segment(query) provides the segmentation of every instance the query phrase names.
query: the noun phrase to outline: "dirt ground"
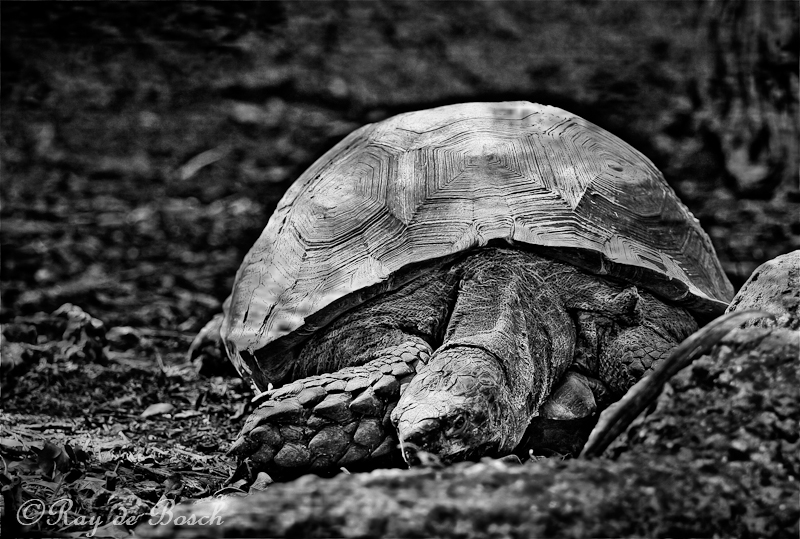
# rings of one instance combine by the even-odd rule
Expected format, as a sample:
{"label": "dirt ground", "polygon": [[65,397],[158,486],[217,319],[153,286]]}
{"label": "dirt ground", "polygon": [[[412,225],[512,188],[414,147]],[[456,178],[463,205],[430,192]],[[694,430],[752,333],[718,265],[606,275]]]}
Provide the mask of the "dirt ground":
{"label": "dirt ground", "polygon": [[[198,364],[186,358],[189,342],[228,296],[236,269],[290,183],[318,157],[356,127],[401,112],[457,102],[523,99],[563,107],[618,135],[651,158],[710,235],[729,278],[737,289],[760,263],[800,247],[800,187],[798,183],[798,6],[797,2],[693,1],[624,2],[588,0],[561,2],[418,2],[92,3],[2,3],[2,60],[0,130],[0,221],[3,345],[0,443],[5,527],[16,509],[32,498],[72,500],[69,523],[37,520],[27,532],[85,534],[93,528],[88,517],[102,515],[101,535],[125,537],[157,502],[198,499],[219,492],[236,465],[224,454],[242,423],[252,393],[224,364]],[[132,515],[124,525],[109,524],[109,514]]]}

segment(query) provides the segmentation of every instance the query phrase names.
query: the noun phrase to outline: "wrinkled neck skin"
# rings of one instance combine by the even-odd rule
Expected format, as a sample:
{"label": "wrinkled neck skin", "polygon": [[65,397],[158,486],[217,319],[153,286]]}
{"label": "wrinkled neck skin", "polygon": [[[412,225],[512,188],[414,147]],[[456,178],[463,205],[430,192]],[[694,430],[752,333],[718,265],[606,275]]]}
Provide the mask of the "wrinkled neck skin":
{"label": "wrinkled neck skin", "polygon": [[496,456],[510,453],[521,439],[535,410],[537,399],[531,399],[531,385],[512,380],[497,357],[479,347],[458,345],[439,351],[417,374],[406,389],[392,415],[392,419],[397,429],[404,456],[410,464],[414,464],[415,454],[421,451],[434,454],[444,462],[475,459],[484,456]]}
{"label": "wrinkled neck skin", "polygon": [[414,450],[435,454],[444,462],[508,454],[518,445],[530,421],[574,357],[575,329],[563,303],[557,283],[563,269],[550,261],[503,249],[489,249],[476,253],[464,262],[456,300],[444,336],[443,343],[409,383],[392,415],[407,461],[412,464]]}

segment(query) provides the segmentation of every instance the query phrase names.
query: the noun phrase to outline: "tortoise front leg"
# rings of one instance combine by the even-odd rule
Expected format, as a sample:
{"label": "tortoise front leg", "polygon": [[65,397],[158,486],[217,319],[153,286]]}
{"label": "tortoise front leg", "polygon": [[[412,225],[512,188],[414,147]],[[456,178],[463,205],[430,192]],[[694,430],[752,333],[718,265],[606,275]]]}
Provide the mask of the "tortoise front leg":
{"label": "tortoise front leg", "polygon": [[288,370],[289,384],[263,394],[258,408],[247,421],[230,452],[250,464],[254,470],[264,470],[276,479],[288,478],[308,472],[324,473],[333,472],[344,466],[361,469],[391,464],[397,442],[388,415],[421,362],[425,364],[432,352],[431,343],[439,340],[449,313],[451,293],[457,282],[455,273],[445,270],[424,275],[390,294],[374,299],[338,319],[312,337],[304,346]]}
{"label": "tortoise front leg", "polygon": [[600,413],[639,380],[651,373],[696,326],[690,315],[680,308],[666,305],[648,293],[632,287],[620,290],[596,278],[576,274],[569,277],[570,283],[569,290],[583,290],[581,311],[576,314],[578,333],[577,362],[559,382],[540,411],[540,416],[534,419],[516,451],[517,455],[527,455],[530,449],[536,454],[558,453],[578,456]]}
{"label": "tortoise front leg", "polygon": [[431,346],[419,337],[408,335],[402,344],[381,350],[377,358],[363,365],[345,368],[337,372],[308,377],[261,395],[258,407],[247,420],[238,438],[228,452],[250,465],[253,471],[265,471],[275,480],[289,479],[308,472],[329,473],[344,467],[361,469],[402,462],[396,449],[398,443],[388,416],[419,366],[427,361],[431,354]]}

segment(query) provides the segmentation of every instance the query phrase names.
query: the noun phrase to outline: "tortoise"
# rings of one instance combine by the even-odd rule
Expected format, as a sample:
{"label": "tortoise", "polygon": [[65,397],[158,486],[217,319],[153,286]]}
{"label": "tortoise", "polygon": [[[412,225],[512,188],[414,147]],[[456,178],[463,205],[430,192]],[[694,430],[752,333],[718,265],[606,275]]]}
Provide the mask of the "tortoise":
{"label": "tortoise", "polygon": [[253,470],[264,470],[275,478],[378,466],[402,457],[410,464],[506,455],[537,444],[526,431],[535,422],[591,419],[646,374],[701,323],[722,312],[734,294],[706,234],[648,158],[607,131],[560,108],[524,102],[458,104],[402,114],[357,129],[316,161],[288,190],[238,271],[220,330],[227,354],[241,375],[263,392],[230,451]]}

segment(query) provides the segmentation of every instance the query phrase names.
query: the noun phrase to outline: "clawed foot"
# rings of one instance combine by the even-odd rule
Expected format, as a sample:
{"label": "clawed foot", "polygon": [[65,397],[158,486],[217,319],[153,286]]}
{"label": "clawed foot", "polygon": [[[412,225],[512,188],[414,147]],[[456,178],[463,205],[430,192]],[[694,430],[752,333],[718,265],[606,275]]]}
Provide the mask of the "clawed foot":
{"label": "clawed foot", "polygon": [[344,467],[363,469],[401,463],[390,415],[403,389],[413,376],[420,361],[427,361],[430,349],[419,343],[409,342],[400,350],[395,350],[364,365],[346,368],[334,373],[312,376],[257,396],[258,407],[247,420],[238,438],[229,451],[254,472],[265,471],[275,479],[287,479],[306,473],[334,474]]}

